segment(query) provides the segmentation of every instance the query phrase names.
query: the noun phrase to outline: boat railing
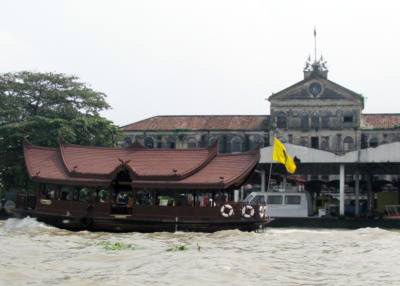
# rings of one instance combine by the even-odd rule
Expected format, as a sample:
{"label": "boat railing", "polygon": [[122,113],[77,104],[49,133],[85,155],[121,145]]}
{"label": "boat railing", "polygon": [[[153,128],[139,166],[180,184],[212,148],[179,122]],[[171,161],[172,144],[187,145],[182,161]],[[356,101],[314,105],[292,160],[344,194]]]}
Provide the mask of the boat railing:
{"label": "boat railing", "polygon": [[392,218],[400,218],[400,205],[385,205],[385,213],[387,217]]}

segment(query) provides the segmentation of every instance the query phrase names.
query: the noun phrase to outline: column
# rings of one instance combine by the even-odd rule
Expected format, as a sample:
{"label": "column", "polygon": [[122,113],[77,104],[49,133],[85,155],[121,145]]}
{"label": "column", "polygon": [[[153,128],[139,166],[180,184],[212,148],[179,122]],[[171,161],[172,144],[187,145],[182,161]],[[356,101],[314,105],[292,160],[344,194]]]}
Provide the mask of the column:
{"label": "column", "polygon": [[340,164],[340,202],[340,208],[339,210],[340,216],[344,216],[345,214],[345,208],[344,210],[345,202],[345,195],[344,191],[345,179],[345,166],[344,164]]}
{"label": "column", "polygon": [[368,207],[368,216],[372,216],[373,214],[373,210],[374,196],[372,188],[372,174],[368,173],[366,178],[367,180],[367,189]]}
{"label": "column", "polygon": [[260,172],[261,180],[261,191],[264,192],[266,191],[266,174],[265,170],[261,170]]}
{"label": "column", "polygon": [[358,217],[359,217],[359,196],[360,192],[359,187],[359,180],[360,176],[358,171],[357,169],[355,176],[355,216]]}

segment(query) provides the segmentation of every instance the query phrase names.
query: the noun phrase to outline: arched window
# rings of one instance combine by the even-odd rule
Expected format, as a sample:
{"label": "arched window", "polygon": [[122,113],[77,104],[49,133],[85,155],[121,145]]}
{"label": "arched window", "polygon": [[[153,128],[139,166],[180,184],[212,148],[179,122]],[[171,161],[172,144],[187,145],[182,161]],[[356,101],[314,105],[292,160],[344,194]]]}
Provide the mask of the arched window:
{"label": "arched window", "polygon": [[132,137],[129,136],[125,138],[124,141],[124,146],[127,147],[128,147],[132,145]]}
{"label": "arched window", "polygon": [[287,120],[286,116],[284,112],[279,112],[277,116],[277,128],[287,128]]}
{"label": "arched window", "polygon": [[197,142],[195,138],[192,137],[188,139],[187,142],[187,148],[196,148],[197,146]]}
{"label": "arched window", "polygon": [[167,138],[167,148],[175,149],[176,147],[176,138],[175,138],[171,136]]}
{"label": "arched window", "polygon": [[308,114],[303,114],[301,117],[301,128],[304,129],[308,129],[309,127],[309,118]]}
{"label": "arched window", "polygon": [[321,118],[321,122],[322,128],[328,128],[330,127],[329,120],[330,122],[329,117],[328,115],[327,115],[323,115]]}
{"label": "arched window", "polygon": [[311,127],[314,128],[318,128],[320,127],[319,116],[317,114],[313,114],[315,115],[312,115],[311,120]]}
{"label": "arched window", "polygon": [[231,143],[231,151],[232,153],[237,152],[241,152],[242,150],[242,139],[238,136],[234,136],[236,137],[232,138]]}
{"label": "arched window", "polygon": [[369,147],[375,148],[376,147],[379,145],[378,139],[375,137],[374,137],[370,139],[369,143]]}
{"label": "arched window", "polygon": [[254,135],[254,137],[253,135],[251,139],[250,137],[250,149],[252,149],[256,147],[257,146],[263,146],[263,139],[262,137],[258,135]]}
{"label": "arched window", "polygon": [[153,138],[149,137],[146,137],[144,141],[144,143],[145,147],[150,149],[154,148],[154,142]]}
{"label": "arched window", "polygon": [[344,138],[343,144],[343,148],[345,152],[348,151],[354,150],[354,141],[352,137],[348,136]]}

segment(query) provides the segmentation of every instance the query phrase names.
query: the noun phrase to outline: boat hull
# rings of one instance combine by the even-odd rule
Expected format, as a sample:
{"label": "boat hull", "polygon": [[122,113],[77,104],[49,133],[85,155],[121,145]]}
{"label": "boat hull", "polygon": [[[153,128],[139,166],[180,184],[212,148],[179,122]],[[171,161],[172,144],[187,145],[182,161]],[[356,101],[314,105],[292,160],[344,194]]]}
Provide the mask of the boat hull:
{"label": "boat hull", "polygon": [[180,220],[179,217],[172,219],[157,219],[141,218],[130,215],[112,215],[84,217],[60,215],[32,210],[20,209],[15,209],[13,212],[16,217],[22,218],[27,216],[36,218],[39,221],[60,228],[75,231],[80,231],[84,230],[93,231],[122,232],[174,232],[179,231],[202,232],[213,232],[225,230],[237,229],[243,231],[252,231],[264,229],[271,220],[267,219],[250,220],[248,219],[217,219],[213,220],[205,219],[190,219]]}

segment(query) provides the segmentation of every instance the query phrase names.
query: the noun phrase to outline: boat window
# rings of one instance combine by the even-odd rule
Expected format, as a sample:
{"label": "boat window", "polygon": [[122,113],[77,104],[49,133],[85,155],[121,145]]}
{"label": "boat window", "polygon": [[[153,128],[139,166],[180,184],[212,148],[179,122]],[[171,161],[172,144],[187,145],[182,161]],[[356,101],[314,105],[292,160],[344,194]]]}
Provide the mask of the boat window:
{"label": "boat window", "polygon": [[58,186],[53,184],[46,184],[45,187],[44,191],[42,193],[42,197],[44,197],[46,199],[51,200],[56,198],[56,195],[58,190]]}
{"label": "boat window", "polygon": [[285,198],[285,204],[294,205],[296,205],[301,203],[301,197],[297,195],[286,195]]}
{"label": "boat window", "polygon": [[282,204],[283,198],[282,200],[282,195],[269,195],[267,199],[267,204]]}
{"label": "boat window", "polygon": [[[148,205],[147,206],[153,205],[153,195],[151,191],[152,190],[142,189],[141,190],[137,190],[136,195],[136,205],[144,206]],[[117,203],[128,201],[128,193],[126,193],[126,195],[123,193],[122,192],[120,200],[117,196]]]}
{"label": "boat window", "polygon": [[104,203],[102,202],[107,202],[109,197],[109,190],[106,188],[100,188],[98,191],[98,196],[99,202]]}
{"label": "boat window", "polygon": [[73,190],[74,192],[73,188],[67,186],[63,186],[60,191],[60,199],[63,200],[73,200]]}
{"label": "boat window", "polygon": [[255,197],[251,202],[251,204],[265,204],[265,199],[263,195],[259,195]]}
{"label": "boat window", "polygon": [[168,196],[158,196],[159,207],[160,206],[173,206],[174,204],[174,199],[172,197]]}
{"label": "boat window", "polygon": [[253,200],[254,196],[250,194],[251,195],[249,195],[245,198],[243,202],[248,203],[249,203]]}
{"label": "boat window", "polygon": [[79,200],[82,201],[90,201],[92,196],[93,196],[93,192],[95,195],[95,192],[90,188],[84,187],[80,189],[79,194]]}

